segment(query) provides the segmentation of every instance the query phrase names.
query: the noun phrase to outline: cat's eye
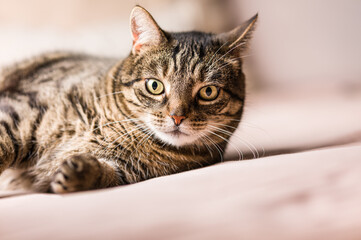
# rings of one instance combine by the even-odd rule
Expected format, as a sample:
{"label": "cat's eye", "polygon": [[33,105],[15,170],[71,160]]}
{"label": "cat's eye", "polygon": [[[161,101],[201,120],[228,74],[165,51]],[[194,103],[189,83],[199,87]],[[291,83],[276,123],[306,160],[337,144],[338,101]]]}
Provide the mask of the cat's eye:
{"label": "cat's eye", "polygon": [[146,88],[148,92],[154,95],[159,95],[163,93],[164,91],[164,87],[163,83],[158,80],[154,79],[146,79]]}
{"label": "cat's eye", "polygon": [[219,94],[219,88],[215,86],[206,86],[202,88],[201,88],[199,92],[199,97],[203,100],[207,101],[211,101],[217,98]]}

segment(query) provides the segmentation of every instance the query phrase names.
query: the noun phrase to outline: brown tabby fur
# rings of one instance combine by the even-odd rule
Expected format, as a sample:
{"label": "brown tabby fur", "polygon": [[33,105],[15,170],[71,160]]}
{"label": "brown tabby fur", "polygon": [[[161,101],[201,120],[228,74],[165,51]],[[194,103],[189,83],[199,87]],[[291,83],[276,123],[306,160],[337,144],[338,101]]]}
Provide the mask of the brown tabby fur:
{"label": "brown tabby fur", "polygon": [[[212,164],[220,161],[228,139],[238,125],[242,112],[245,95],[245,87],[241,55],[253,29],[256,17],[231,32],[217,35],[198,32],[170,33],[161,30],[147,11],[138,6],[134,10],[150,24],[157,27],[157,41],[152,44],[152,39],[137,45],[137,22],[132,22],[134,44],[132,53],[122,62],[116,59],[62,52],[48,53],[14,65],[3,70],[0,77],[0,173],[9,168],[13,169],[12,173],[7,175],[7,179],[0,180],[7,189],[24,189],[32,191],[61,193],[109,187],[137,182],[151,178],[179,172]],[[160,139],[155,132],[163,129],[171,113],[187,117],[182,123],[197,139],[191,143],[177,146]],[[198,90],[207,84],[215,85],[221,88],[218,98],[209,102],[199,99]],[[159,96],[153,96],[146,91],[145,82],[147,78],[156,78],[165,84],[165,93]]]}

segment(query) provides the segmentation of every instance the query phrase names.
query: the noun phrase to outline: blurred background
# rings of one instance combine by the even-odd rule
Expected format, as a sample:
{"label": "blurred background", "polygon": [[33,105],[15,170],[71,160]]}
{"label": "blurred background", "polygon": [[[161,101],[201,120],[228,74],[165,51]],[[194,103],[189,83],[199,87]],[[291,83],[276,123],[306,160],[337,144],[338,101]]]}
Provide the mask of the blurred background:
{"label": "blurred background", "polygon": [[[169,31],[199,30],[217,33],[230,30],[259,12],[259,20],[250,49],[245,55],[245,70],[247,77],[250,97],[248,102],[244,119],[244,126],[248,123],[252,124],[257,131],[242,133],[246,138],[253,137],[257,148],[273,149],[277,146],[292,147],[303,145],[311,146],[320,142],[341,137],[355,132],[355,126],[360,126],[361,118],[361,0],[272,0],[121,0],[0,0],[0,66],[47,50],[71,50],[110,56],[124,57],[130,52],[131,40],[129,25],[129,15],[134,5],[139,4],[149,10],[162,28]],[[265,92],[273,94],[252,97],[252,93]],[[271,137],[264,141],[266,135]]]}
{"label": "blurred background", "polygon": [[8,63],[46,50],[65,49],[115,56],[125,56],[129,53],[131,41],[128,25],[130,11],[135,4],[140,4],[150,11],[161,27],[170,31],[200,30],[214,32],[220,32],[232,29],[258,12],[260,16],[252,47],[247,55],[248,73],[252,81],[263,87],[281,87],[290,86],[299,88],[306,85],[339,86],[350,88],[361,85],[361,10],[361,0],[307,0],[303,1],[289,0],[154,0],[14,0],[0,0],[0,64]]}

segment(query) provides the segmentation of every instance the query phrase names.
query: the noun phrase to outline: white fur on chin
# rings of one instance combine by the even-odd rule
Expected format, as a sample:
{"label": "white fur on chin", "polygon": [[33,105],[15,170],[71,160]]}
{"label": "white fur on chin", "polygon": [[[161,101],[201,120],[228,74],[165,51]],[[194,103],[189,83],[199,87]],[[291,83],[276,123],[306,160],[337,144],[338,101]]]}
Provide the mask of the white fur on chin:
{"label": "white fur on chin", "polygon": [[197,135],[191,134],[190,135],[182,133],[177,134],[171,133],[166,133],[159,131],[155,130],[155,134],[158,138],[164,142],[177,147],[188,145],[193,143],[197,140],[200,138]]}

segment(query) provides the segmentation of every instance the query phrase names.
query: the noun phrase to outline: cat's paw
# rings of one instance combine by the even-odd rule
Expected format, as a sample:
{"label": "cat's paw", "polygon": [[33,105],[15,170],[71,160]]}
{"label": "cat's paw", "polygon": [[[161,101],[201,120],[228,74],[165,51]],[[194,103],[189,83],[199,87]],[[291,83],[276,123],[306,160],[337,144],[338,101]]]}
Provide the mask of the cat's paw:
{"label": "cat's paw", "polygon": [[64,193],[80,191],[88,190],[96,188],[97,182],[101,173],[101,167],[99,162],[96,158],[89,154],[80,154],[78,155],[74,155],[64,161],[60,167],[59,171],[55,174],[53,179],[51,183],[51,188],[52,192],[57,193]]}

